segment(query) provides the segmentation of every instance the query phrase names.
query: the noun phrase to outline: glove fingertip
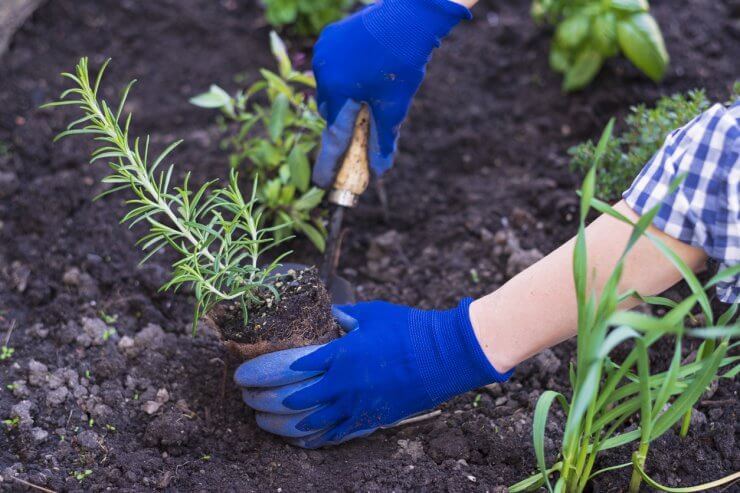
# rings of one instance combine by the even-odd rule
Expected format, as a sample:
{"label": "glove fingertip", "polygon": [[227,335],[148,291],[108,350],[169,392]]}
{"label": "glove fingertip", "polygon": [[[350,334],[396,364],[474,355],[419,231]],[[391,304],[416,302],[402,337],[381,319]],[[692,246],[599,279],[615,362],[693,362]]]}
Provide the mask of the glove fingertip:
{"label": "glove fingertip", "polygon": [[300,381],[315,375],[320,372],[309,370],[303,371],[291,368],[296,361],[315,352],[324,346],[318,345],[313,345],[265,354],[243,363],[238,367],[234,375],[234,380],[237,385],[243,387],[273,387]]}
{"label": "glove fingertip", "polygon": [[386,171],[392,167],[397,144],[400,122],[389,121],[385,118],[382,110],[377,105],[373,107],[373,114],[374,118],[371,120],[369,145],[368,154],[371,168],[378,177],[382,176]]}
{"label": "glove fingertip", "polygon": [[340,156],[337,152],[335,152],[323,143],[315,162],[312,174],[312,180],[314,184],[321,188],[326,189],[332,185],[338,160]]}
{"label": "glove fingertip", "polygon": [[333,305],[332,308],[332,314],[341,328],[347,332],[350,332],[358,328],[359,324],[357,320],[352,316],[348,313],[343,310],[341,306]]}
{"label": "glove fingertip", "polygon": [[334,351],[331,343],[328,343],[309,353],[293,362],[290,366],[290,370],[298,372],[322,372],[327,370],[331,362]]}
{"label": "glove fingertip", "polygon": [[348,99],[333,100],[328,98],[319,108],[322,115],[327,122],[327,126],[322,133],[320,149],[314,167],[312,177],[314,183],[321,188],[329,188],[333,183],[337,167],[350,141],[354,126],[354,121],[359,110],[361,104]]}
{"label": "glove fingertip", "polygon": [[371,152],[369,156],[370,165],[375,174],[378,178],[380,177],[393,166],[394,157],[393,153],[385,156],[380,153],[375,153]]}

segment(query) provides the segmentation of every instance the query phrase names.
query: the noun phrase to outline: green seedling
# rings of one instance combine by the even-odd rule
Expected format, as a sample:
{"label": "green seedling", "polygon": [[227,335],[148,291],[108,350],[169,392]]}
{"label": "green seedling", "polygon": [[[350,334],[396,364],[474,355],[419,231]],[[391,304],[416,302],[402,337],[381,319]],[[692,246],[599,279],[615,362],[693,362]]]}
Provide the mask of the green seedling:
{"label": "green seedling", "polygon": [[477,269],[473,268],[471,268],[469,272],[470,274],[471,279],[473,283],[477,284],[480,282],[480,278]]}
{"label": "green seedling", "polygon": [[10,359],[13,355],[15,351],[15,349],[11,347],[4,345],[0,347],[0,361],[4,361]]}
{"label": "green seedling", "polygon": [[19,426],[20,422],[20,418],[17,416],[15,417],[14,417],[3,420],[3,422],[8,428],[13,429]]}
{"label": "green seedling", "polygon": [[[661,97],[654,106],[649,108],[644,103],[631,108],[629,115],[625,118],[622,133],[609,140],[597,172],[597,181],[601,196],[608,201],[618,200],[624,190],[628,188],[638,173],[664,143],[667,136],[674,130],[684,125],[707,109],[711,104],[703,90],[694,90],[669,96]],[[568,152],[571,156],[571,169],[586,174],[591,167],[595,156],[596,143],[590,140],[571,148]],[[740,97],[740,81],[735,85],[731,98],[732,102]]]}
{"label": "green seedling", "polygon": [[[605,471],[632,466],[634,470],[628,491],[637,492],[644,476],[645,461],[651,443],[670,429],[689,411],[720,372],[729,369],[723,376],[731,378],[740,371],[739,357],[728,354],[740,344],[730,340],[740,336],[740,323],[732,321],[739,307],[735,305],[715,320],[706,291],[722,279],[740,273],[740,265],[724,270],[702,285],[687,265],[657,237],[647,230],[659,209],[659,205],[647,212],[634,223],[594,196],[596,168],[604,154],[613,126],[612,119],[596,147],[594,164],[586,176],[581,190],[580,221],[573,254],[573,273],[577,299],[578,325],[576,365],[571,369],[572,396],[569,400],[559,392],[545,391],[536,405],[533,422],[533,441],[539,473],[510,487],[512,493],[546,487],[551,492],[581,492],[586,490],[591,479]],[[680,303],[658,296],[644,297],[635,292],[619,293],[618,288],[627,253],[641,237],[647,237],[680,271],[693,293]],[[600,295],[590,291],[585,234],[586,218],[591,208],[632,225],[634,231]],[[545,461],[545,435],[548,413],[554,402],[558,402],[567,416],[558,462],[549,465]],[[651,346],[666,338],[674,340],[674,352],[668,370],[651,374],[649,353]],[[594,470],[595,461],[603,450],[637,443],[630,462]],[[620,303],[631,297],[666,308],[666,313],[661,317],[617,309]],[[704,339],[701,361],[682,362],[682,341],[689,337]],[[687,323],[697,306],[707,320],[707,328],[693,328]],[[629,343],[631,350],[621,362],[616,362],[609,357],[615,348]],[[639,425],[637,429],[626,431],[626,425],[633,422]],[[550,479],[552,474],[558,475],[554,488]],[[670,193],[680,183],[681,177],[673,183]],[[732,479],[724,477],[723,484]]]}
{"label": "green seedling", "polygon": [[18,386],[15,384],[7,384],[6,387],[9,390],[13,390]]}
{"label": "green seedling", "polygon": [[203,461],[210,461],[212,457],[210,454],[203,454],[200,459]]}
{"label": "green seedling", "polygon": [[265,10],[265,17],[268,23],[274,27],[290,26],[298,34],[304,36],[318,35],[322,28],[328,24],[342,18],[359,1],[355,0],[315,0],[311,1],[299,0],[261,0]]}
{"label": "green seedling", "polygon": [[9,360],[14,355],[15,349],[9,346],[10,338],[14,329],[15,325],[15,320],[10,325],[10,327],[6,335],[5,341],[3,345],[4,346],[0,346],[0,361]]}
{"label": "green seedling", "polygon": [[160,289],[177,289],[187,284],[192,286],[196,301],[194,309],[193,332],[197,327],[197,322],[218,303],[228,301],[239,303],[246,323],[250,306],[268,292],[278,297],[278,293],[270,281],[271,274],[285,254],[260,268],[261,255],[279,243],[271,236],[280,227],[260,228],[261,215],[256,209],[257,181],[253,186],[251,199],[245,200],[239,188],[237,173],[233,170],[225,187],[216,189],[213,180],[196,189],[189,188],[190,174],[186,174],[181,186],[172,186],[174,165],[160,169],[164,162],[181,141],[174,142],[156,157],[150,158],[150,139],[130,136],[131,114],[123,115],[124,104],[135,80],[127,85],[116,108],[97,96],[107,61],[92,82],[90,78],[87,59],[83,57],[73,73],[62,74],[74,83],[74,87],[65,91],[58,101],[44,107],[75,106],[82,110],[83,116],[69,125],[56,139],[78,135],[91,136],[99,146],[92,153],[92,162],[105,160],[111,171],[102,181],[112,187],[97,198],[125,190],[131,195],[127,202],[130,210],[121,221],[132,225],[143,222],[150,229],[138,242],[146,254],[142,263],[163,247],[171,248],[179,257],[173,264],[172,278]]}
{"label": "green seedling", "polygon": [[482,394],[476,394],[472,404],[474,408],[479,406],[480,402],[482,398]]}
{"label": "green seedling", "polygon": [[533,0],[531,15],[538,22],[556,26],[549,56],[550,68],[564,75],[563,90],[570,91],[581,89],[589,84],[598,73],[606,60],[622,53],[643,73],[656,82],[662,79],[668,66],[669,58],[659,26],[650,13],[648,0]]}
{"label": "green seedling", "polygon": [[85,469],[84,471],[77,471],[73,472],[74,478],[80,482],[82,482],[93,473],[93,471],[89,469]]}
{"label": "green seedling", "polygon": [[110,424],[106,424],[105,427],[108,430],[112,432],[114,432],[116,431],[116,427]]}
{"label": "green seedling", "polygon": [[104,341],[106,341],[112,336],[116,334],[116,330],[113,328],[109,328],[111,329],[106,329],[103,333],[102,337]]}
{"label": "green seedling", "polygon": [[[294,70],[284,45],[275,32],[271,34],[271,48],[278,64],[278,73],[261,69],[262,79],[232,97],[218,86],[212,86],[208,92],[192,98],[190,103],[203,108],[221,109],[222,115],[222,129],[229,134],[222,143],[231,153],[229,158],[232,169],[244,169],[250,179],[261,184],[256,190],[256,210],[264,222],[273,228],[276,240],[281,241],[293,231],[304,235],[322,252],[325,246],[326,230],[318,207],[323,197],[323,190],[311,186],[311,157],[318,144],[324,124],[318,112],[315,100],[306,93],[315,90],[315,80],[311,74]],[[267,98],[269,105],[264,107],[260,100]]]}
{"label": "green seedling", "polygon": [[108,325],[112,325],[116,323],[118,319],[118,315],[116,314],[107,314],[106,312],[101,310],[99,313],[100,318]]}
{"label": "green seedling", "polygon": [[88,422],[88,426],[91,428],[93,427],[95,422],[93,418],[89,418]]}

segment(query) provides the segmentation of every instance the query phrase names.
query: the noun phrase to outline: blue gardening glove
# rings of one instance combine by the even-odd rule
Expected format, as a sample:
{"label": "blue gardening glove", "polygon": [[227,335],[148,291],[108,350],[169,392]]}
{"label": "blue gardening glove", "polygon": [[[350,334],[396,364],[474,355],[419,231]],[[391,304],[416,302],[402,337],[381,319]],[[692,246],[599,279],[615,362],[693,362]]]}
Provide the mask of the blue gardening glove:
{"label": "blue gardening glove", "polygon": [[294,444],[309,448],[338,443],[371,433],[378,428],[391,425],[407,417],[432,408],[453,396],[490,383],[506,381],[512,372],[500,374],[489,363],[475,336],[468,314],[471,299],[465,299],[456,308],[442,311],[426,311],[378,301],[335,307],[335,316],[349,334],[325,345],[292,349],[260,356],[241,365],[234,376],[237,384],[243,388],[243,400],[255,410],[258,425],[265,430],[291,439]]}
{"label": "blue gardening glove", "polygon": [[337,165],[348,146],[357,114],[363,101],[368,104],[372,115],[368,150],[371,168],[378,176],[391,167],[399,128],[407,113],[413,96],[423,80],[426,65],[433,50],[460,20],[471,18],[470,10],[448,0],[379,0],[378,2],[324,29],[314,48],[313,69],[317,82],[317,100],[320,112],[327,122],[327,127],[322,136],[321,149],[313,173],[313,180],[320,187],[327,188],[333,184]]}

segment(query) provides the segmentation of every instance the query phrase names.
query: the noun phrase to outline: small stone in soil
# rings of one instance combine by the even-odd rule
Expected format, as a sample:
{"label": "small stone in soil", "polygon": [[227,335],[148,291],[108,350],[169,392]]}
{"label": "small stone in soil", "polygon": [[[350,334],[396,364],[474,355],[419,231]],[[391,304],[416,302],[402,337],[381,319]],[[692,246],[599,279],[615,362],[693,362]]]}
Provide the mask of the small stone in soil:
{"label": "small stone in soil", "polygon": [[29,373],[28,380],[29,384],[33,386],[40,386],[46,383],[49,376],[49,374],[47,366],[35,360],[31,359],[28,364]]}
{"label": "small stone in soil", "polygon": [[11,407],[10,414],[12,418],[19,418],[19,424],[23,427],[29,427],[33,425],[34,421],[31,415],[31,413],[35,406],[30,400],[24,400]]}
{"label": "small stone in soil", "polygon": [[142,406],[142,410],[148,414],[151,415],[155,414],[161,407],[162,404],[158,402],[154,401],[146,401]]}
{"label": "small stone in soil", "polygon": [[91,430],[83,430],[77,437],[77,443],[84,448],[88,450],[97,450],[101,447],[102,441],[101,437],[95,432]]}
{"label": "small stone in soil", "polygon": [[37,427],[36,427],[31,430],[32,437],[35,443],[41,443],[46,440],[49,434],[47,431],[41,428]]}
{"label": "small stone in soil", "polygon": [[69,395],[69,390],[65,387],[60,387],[56,389],[46,393],[46,401],[47,405],[54,407],[63,404],[66,400]]}

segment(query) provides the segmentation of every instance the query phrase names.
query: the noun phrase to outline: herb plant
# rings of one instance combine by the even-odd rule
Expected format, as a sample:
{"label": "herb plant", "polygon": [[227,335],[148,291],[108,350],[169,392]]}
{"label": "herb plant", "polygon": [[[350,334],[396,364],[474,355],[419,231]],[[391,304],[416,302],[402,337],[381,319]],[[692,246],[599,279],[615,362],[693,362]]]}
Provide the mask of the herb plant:
{"label": "herb plant", "polygon": [[113,186],[97,198],[122,190],[132,193],[133,197],[127,200],[130,210],[121,221],[133,226],[138,223],[148,224],[149,230],[138,242],[147,253],[142,263],[165,246],[177,253],[178,259],[174,262],[172,277],[161,289],[177,289],[186,284],[192,285],[196,300],[194,312],[193,331],[199,319],[222,301],[239,302],[246,322],[250,305],[266,290],[278,295],[269,278],[283,256],[262,268],[258,261],[264,252],[279,243],[271,236],[277,228],[259,228],[260,214],[255,210],[257,185],[255,181],[251,200],[245,200],[238,186],[237,173],[232,170],[228,184],[222,188],[214,188],[215,181],[208,182],[196,189],[190,188],[188,172],[180,186],[172,185],[173,165],[159,170],[170,154],[182,141],[175,141],[155,158],[150,159],[149,138],[132,137],[130,133],[131,115],[123,116],[124,103],[135,80],[127,85],[116,110],[97,95],[107,62],[102,66],[93,84],[89,76],[88,59],[82,58],[76,68],[76,73],[64,73],[76,86],[63,92],[59,101],[44,106],[49,107],[73,105],[82,110],[83,116],[69,125],[55,140],[74,135],[91,135],[98,145],[92,154],[91,162],[106,160],[111,171],[102,181]]}
{"label": "herb plant", "polygon": [[647,0],[533,0],[531,14],[536,21],[557,26],[551,47],[549,58],[551,68],[564,75],[563,89],[567,91],[578,90],[588,85],[600,70],[605,60],[622,53],[643,73],[656,82],[663,78],[669,59],[659,26],[650,13]]}
{"label": "herb plant", "polygon": [[[552,492],[582,492],[592,478],[609,470],[634,466],[629,492],[637,492],[645,473],[645,461],[651,442],[673,427],[692,407],[721,370],[729,368],[721,377],[732,378],[740,372],[739,356],[728,356],[728,352],[740,343],[730,343],[730,338],[740,336],[740,323],[732,321],[739,309],[736,304],[715,320],[706,290],[724,278],[740,273],[740,265],[724,270],[703,286],[680,258],[657,237],[647,230],[660,206],[653,208],[634,223],[594,196],[595,165],[586,176],[581,191],[580,223],[573,254],[573,268],[578,310],[577,357],[570,373],[572,396],[569,400],[559,392],[547,391],[542,394],[536,406],[533,423],[534,446],[539,473],[510,487],[511,492],[531,490],[545,485]],[[642,235],[648,237],[682,274],[693,294],[679,303],[659,296],[643,297],[637,292],[619,293],[618,287],[626,255]],[[586,217],[591,208],[631,224],[634,229],[626,247],[600,295],[589,292],[585,228]],[[556,400],[567,415],[558,462],[548,466],[545,457],[545,434],[548,411]],[[651,373],[649,356],[651,346],[668,335],[675,339],[673,356],[667,371]],[[595,461],[601,451],[638,442],[630,462],[594,471]],[[618,311],[618,304],[630,297],[637,297],[644,302],[665,307],[667,311],[663,318],[630,311]],[[683,340],[689,336],[704,339],[700,350],[701,358],[688,364],[682,361]],[[709,327],[691,329],[687,322],[698,304]],[[596,148],[594,162],[598,163],[604,154],[614,121],[611,121]],[[621,362],[612,361],[610,354],[617,346],[631,343],[631,350]],[[732,476],[723,480],[681,491],[695,491],[732,481]],[[554,489],[548,476],[559,473]],[[637,429],[625,429],[631,421],[638,423]]]}
{"label": "herb plant", "polygon": [[[324,123],[318,112],[315,100],[305,92],[315,90],[315,81],[312,75],[294,70],[284,45],[276,33],[271,32],[271,48],[278,64],[278,73],[265,69],[261,70],[262,79],[232,97],[215,84],[208,92],[192,98],[191,103],[200,107],[220,109],[225,119],[223,129],[228,132],[232,129],[226,122],[236,123],[238,128],[224,140],[224,144],[230,151],[230,166],[235,169],[244,167],[250,179],[259,181],[260,185],[257,189],[257,210],[265,221],[275,227],[274,234],[280,241],[292,231],[304,233],[320,251],[324,251],[326,230],[317,208],[323,197],[323,191],[310,183],[311,170],[310,157],[318,144]],[[264,106],[259,97],[265,97],[270,105]]]}
{"label": "herb plant", "polygon": [[[639,171],[652,157],[662,145],[669,133],[685,124],[708,108],[711,104],[703,90],[693,90],[686,93],[680,93],[660,98],[653,108],[649,108],[644,104],[632,107],[629,114],[625,119],[625,130],[619,135],[609,140],[597,171],[597,182],[603,198],[611,201],[620,198],[622,192],[628,188]],[[591,167],[595,156],[596,144],[590,140],[570,148],[569,153],[571,157],[571,168],[585,174]],[[733,99],[740,97],[740,84],[735,84]]]}
{"label": "herb plant", "polygon": [[358,0],[261,0],[265,10],[265,16],[268,23],[276,29],[287,25],[292,27],[298,35],[307,36],[317,35],[324,26],[341,18],[356,4]]}

